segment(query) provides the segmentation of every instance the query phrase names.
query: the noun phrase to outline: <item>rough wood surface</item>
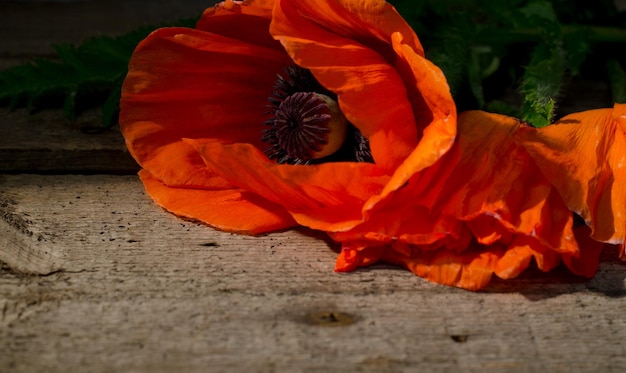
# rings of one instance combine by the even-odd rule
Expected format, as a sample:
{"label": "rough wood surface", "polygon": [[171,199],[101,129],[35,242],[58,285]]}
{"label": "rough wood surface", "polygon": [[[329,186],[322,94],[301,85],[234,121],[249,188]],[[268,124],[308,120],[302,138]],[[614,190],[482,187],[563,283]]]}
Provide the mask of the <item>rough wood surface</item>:
{"label": "rough wood surface", "polygon": [[75,122],[70,122],[61,110],[47,110],[32,114],[23,109],[12,112],[6,108],[0,108],[0,173],[34,172],[39,173],[99,173],[132,174],[137,172],[138,166],[127,151],[118,126],[104,129],[96,112],[92,111],[79,116]]}
{"label": "rough wood surface", "polygon": [[[483,293],[473,293],[429,283],[403,270],[383,265],[343,275],[332,272],[336,252],[323,238],[307,231],[289,231],[258,237],[232,235],[176,218],[154,206],[144,194],[140,183],[133,176],[54,176],[10,175],[0,178],[0,260],[9,264],[0,270],[0,372],[113,371],[163,372],[170,371],[297,371],[308,372],[349,371],[564,371],[622,371],[626,366],[626,337],[624,265],[605,260],[596,278],[587,282],[559,271],[546,275],[534,271],[513,282],[496,281]],[[44,274],[38,277],[19,273],[32,271]]]}
{"label": "rough wood surface", "polygon": [[165,22],[173,22],[183,18],[198,17],[205,8],[212,5],[215,1],[199,0],[184,0],[180,1],[158,0],[79,0],[15,1],[0,0],[0,63],[0,69],[26,61],[36,56],[49,56],[53,54],[52,44],[69,43],[79,43],[90,37],[104,35],[115,35],[130,31],[140,26],[159,24]]}
{"label": "rough wood surface", "polygon": [[[199,17],[205,8],[212,5],[212,1],[200,0],[169,1],[163,0],[144,1],[140,0],[101,0],[11,1],[0,0],[0,70],[36,57],[49,57],[53,55],[52,44],[79,43],[90,37],[121,34],[142,26],[173,22],[183,18]],[[68,121],[61,110],[43,111],[30,116],[25,109],[12,112],[5,108],[0,108],[0,173],[34,172],[39,173],[106,173],[127,174],[136,172],[138,168],[125,149],[118,127],[98,133],[101,122],[98,111],[90,111],[79,115],[75,122]]]}
{"label": "rough wood surface", "polygon": [[[594,280],[584,280],[558,270],[547,275],[533,269],[514,281],[494,281],[484,292],[474,293],[429,283],[402,269],[381,265],[347,274],[334,274],[335,247],[322,236],[307,230],[292,230],[259,237],[232,235],[174,217],[155,206],[144,194],[137,176],[25,175],[16,173],[134,173],[136,169],[116,129],[96,134],[90,133],[100,123],[92,111],[70,124],[59,110],[31,114],[0,109],[0,372],[322,372],[355,371],[361,372],[476,371],[623,372],[626,368],[626,266],[615,261],[615,253],[607,253]],[[213,1],[119,0],[0,1],[0,70],[35,56],[50,56],[52,43],[77,42],[102,33],[117,34],[141,25],[196,15]],[[580,94],[584,103],[571,103],[571,110],[595,106],[607,89],[596,82]]]}

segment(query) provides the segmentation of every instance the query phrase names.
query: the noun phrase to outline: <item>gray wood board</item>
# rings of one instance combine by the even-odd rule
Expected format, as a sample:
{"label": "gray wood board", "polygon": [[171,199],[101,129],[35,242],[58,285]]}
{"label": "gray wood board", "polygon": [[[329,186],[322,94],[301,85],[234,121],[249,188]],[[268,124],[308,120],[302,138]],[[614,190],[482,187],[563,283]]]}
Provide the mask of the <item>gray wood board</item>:
{"label": "gray wood board", "polygon": [[31,114],[24,109],[11,112],[8,108],[0,108],[0,173],[17,173],[21,172],[40,173],[108,173],[121,174],[137,173],[138,166],[127,151],[117,125],[107,129],[103,129],[98,110],[84,113],[71,123],[60,110],[46,110]]}
{"label": "gray wood board", "polygon": [[29,59],[35,56],[48,56],[53,54],[52,45],[64,43],[79,43],[88,38],[103,35],[118,35],[135,29],[140,26],[157,25],[167,22],[174,23],[183,18],[199,18],[205,8],[213,5],[214,1],[198,0],[171,1],[167,0],[105,0],[49,1],[0,1],[0,64],[0,69]]}
{"label": "gray wood board", "polygon": [[516,281],[496,281],[483,292],[474,293],[429,283],[400,268],[380,265],[344,275],[332,272],[337,249],[320,234],[304,230],[293,230],[256,237],[234,235],[174,217],[153,204],[145,195],[140,182],[133,176],[69,176],[5,175],[0,178],[0,260],[8,264],[0,268],[0,372],[63,371],[110,372],[223,371],[277,372],[380,371],[398,372],[425,371],[622,371],[626,368],[625,267],[607,255],[596,278],[586,281],[557,270],[547,275],[532,269]]}

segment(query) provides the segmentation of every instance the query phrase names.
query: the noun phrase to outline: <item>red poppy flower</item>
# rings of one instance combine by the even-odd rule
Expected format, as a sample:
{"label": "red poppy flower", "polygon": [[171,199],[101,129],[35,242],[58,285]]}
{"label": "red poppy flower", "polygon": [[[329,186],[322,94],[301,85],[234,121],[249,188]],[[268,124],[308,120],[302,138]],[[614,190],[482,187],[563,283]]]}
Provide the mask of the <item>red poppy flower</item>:
{"label": "red poppy flower", "polygon": [[555,186],[570,209],[583,217],[592,230],[591,237],[596,240],[622,246],[622,256],[626,257],[623,249],[626,229],[626,104],[617,104],[611,109],[599,109],[571,114],[558,121],[553,125],[539,129],[526,128],[518,134],[543,173]]}
{"label": "red poppy flower", "polygon": [[123,89],[120,122],[130,152],[143,168],[139,174],[151,198],[174,214],[197,219],[224,230],[251,233],[266,232],[299,224],[328,232],[344,246],[337,263],[337,270],[348,270],[380,260],[402,264],[429,280],[471,289],[483,287],[493,273],[504,278],[516,277],[534,258],[542,270],[552,269],[562,258],[575,273],[587,274],[596,270],[581,260],[596,253],[579,250],[574,241],[571,216],[556,192],[542,176],[524,149],[510,140],[520,123],[510,118],[473,111],[462,116],[462,132],[456,143],[456,110],[442,71],[425,59],[422,48],[413,31],[389,4],[376,0],[327,0],[323,1],[279,0],[275,1],[227,1],[205,11],[196,29],[172,28],[156,30],[136,48]]}
{"label": "red poppy flower", "polygon": [[475,290],[484,287],[494,274],[503,279],[514,278],[527,268],[533,258],[540,270],[549,271],[563,260],[572,272],[590,277],[597,271],[599,253],[602,247],[599,243],[585,242],[584,250],[578,248],[577,239],[585,239],[585,234],[575,234],[572,229],[573,220],[570,212],[554,188],[541,174],[533,160],[522,146],[513,141],[513,135],[520,129],[520,122],[514,118],[477,111],[460,113],[458,120],[458,137],[454,147],[434,165],[411,176],[403,187],[396,190],[368,210],[368,214],[387,221],[385,226],[367,221],[347,232],[331,233],[332,238],[343,243],[343,249],[336,266],[337,271],[346,271],[381,260],[404,265],[418,275],[435,282]]}
{"label": "red poppy flower", "polygon": [[[380,1],[279,1],[227,1],[205,11],[196,29],[168,28],[155,31],[136,48],[123,88],[120,122],[129,150],[144,170],[139,173],[149,195],[159,204],[178,215],[198,219],[223,230],[259,233],[301,224],[316,229],[332,231],[349,229],[363,220],[362,207],[371,199],[399,188],[412,173],[431,165],[452,146],[456,131],[455,108],[443,73],[425,58],[417,36],[390,4]],[[335,154],[324,157],[327,146],[333,146],[336,137],[346,139]],[[294,134],[289,126],[295,121],[305,129]],[[334,121],[342,128],[334,131]]]}

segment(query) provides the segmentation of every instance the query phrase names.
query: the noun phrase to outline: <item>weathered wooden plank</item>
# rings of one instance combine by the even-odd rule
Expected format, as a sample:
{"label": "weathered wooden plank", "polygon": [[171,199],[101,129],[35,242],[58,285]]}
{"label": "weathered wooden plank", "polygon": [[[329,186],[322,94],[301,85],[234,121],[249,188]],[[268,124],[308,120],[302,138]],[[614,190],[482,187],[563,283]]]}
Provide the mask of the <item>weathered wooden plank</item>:
{"label": "weathered wooden plank", "polygon": [[[86,176],[74,175],[46,176],[26,175],[0,176],[0,201],[5,232],[15,231],[14,240],[2,237],[0,259],[19,272],[45,274],[60,271],[69,271],[73,272],[91,269],[95,266],[115,264],[107,251],[112,247],[121,248],[132,256],[142,253],[154,258],[159,249],[174,244],[181,250],[198,251],[212,255],[224,252],[225,248],[218,250],[212,248],[223,246],[221,242],[233,249],[263,243],[272,246],[280,235],[256,238],[220,232],[201,225],[184,221],[164,212],[145,196],[141,184],[136,176],[125,176],[121,177],[105,175]],[[296,244],[310,245],[314,243],[327,249],[325,242],[312,239],[302,241],[296,240]],[[5,249],[10,245],[17,249]],[[184,267],[190,263],[181,263]]]}
{"label": "weathered wooden plank", "polygon": [[[116,1],[93,0],[89,1],[59,1],[37,2],[28,1],[0,2],[0,70],[35,57],[48,56],[52,54],[52,45],[60,43],[78,43],[90,37],[106,34],[113,35],[133,30],[139,26],[175,21],[184,17],[198,17],[205,8],[212,4],[198,0],[189,0],[178,2],[156,0],[149,2],[133,0],[127,1]],[[44,111],[31,115],[25,110],[11,112],[5,108],[0,108],[0,173],[36,172],[41,173],[135,173],[138,168],[125,149],[122,138],[117,128],[99,133],[93,133],[101,124],[98,111],[82,113],[75,122],[68,121],[60,110]]]}
{"label": "weathered wooden plank", "polygon": [[60,1],[0,1],[0,62],[4,58],[12,57],[14,61],[6,61],[4,66],[0,63],[0,68],[7,67],[12,63],[38,56],[44,56],[53,54],[52,44],[67,43],[79,43],[90,37],[105,35],[115,35],[130,31],[140,26],[159,24],[165,22],[173,22],[183,18],[199,17],[205,8],[212,5],[213,1],[199,0],[169,1],[165,0],[98,0]]}
{"label": "weathered wooden plank", "polygon": [[[211,2],[200,0],[188,0],[177,2],[158,0],[148,2],[139,0],[106,0],[58,1],[0,1],[0,70],[36,57],[47,57],[53,53],[52,45],[62,43],[78,43],[90,37],[102,35],[115,35],[135,29],[139,26],[171,22],[186,17],[198,17]],[[81,114],[74,123],[69,122],[60,110],[45,111],[30,115],[25,109],[13,112],[0,107],[0,173],[36,172],[41,173],[135,173],[138,167],[125,150],[122,138],[116,128],[96,134],[91,132],[101,126],[97,111]]]}
{"label": "weathered wooden plank", "polygon": [[[187,17],[199,17],[203,10],[213,3],[201,0],[188,0],[177,2],[158,0],[148,2],[139,0],[106,0],[60,1],[0,1],[0,70],[36,57],[48,57],[53,53],[52,45],[62,43],[78,43],[90,37],[102,35],[114,35],[133,30],[140,26],[171,22]],[[68,121],[60,110],[43,111],[30,116],[26,110],[11,112],[5,108],[0,108],[0,173],[34,172],[39,173],[135,173],[138,168],[127,152],[117,128],[99,133],[93,133],[101,124],[98,111],[82,113],[75,122]]]}
{"label": "weathered wooden plank", "polygon": [[128,152],[117,125],[104,131],[97,111],[86,112],[73,123],[66,118],[61,110],[47,110],[32,114],[24,110],[11,111],[6,108],[0,108],[0,173],[34,172],[39,173],[136,173],[138,167]]}
{"label": "weathered wooden plank", "polygon": [[[233,235],[178,219],[154,206],[144,195],[140,183],[133,176],[49,176],[15,175],[1,177],[0,259],[10,264],[0,268],[0,371],[20,372],[41,371],[139,372],[192,371],[320,371],[510,371],[623,371],[626,367],[625,267],[613,261],[605,261],[595,279],[586,282],[561,272],[545,275],[533,271],[516,282],[495,281],[485,292],[473,293],[428,283],[405,271],[383,265],[347,274],[332,273],[335,251],[322,237],[307,231],[289,231],[258,237]],[[21,274],[9,268],[47,273],[46,277]]]}

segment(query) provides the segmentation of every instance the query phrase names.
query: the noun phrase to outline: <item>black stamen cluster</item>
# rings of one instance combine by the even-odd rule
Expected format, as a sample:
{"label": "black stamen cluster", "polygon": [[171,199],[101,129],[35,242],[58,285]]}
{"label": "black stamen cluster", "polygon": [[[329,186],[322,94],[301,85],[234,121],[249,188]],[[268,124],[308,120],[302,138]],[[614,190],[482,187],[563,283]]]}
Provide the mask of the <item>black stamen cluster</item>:
{"label": "black stamen cluster", "polygon": [[[274,116],[274,131],[279,148],[284,150],[287,156],[294,159],[296,164],[302,163],[301,161],[312,159],[313,153],[321,150],[328,142],[327,136],[330,131],[327,125],[331,118],[330,110],[327,104],[313,92],[297,92],[285,99],[280,105]],[[279,163],[288,159],[278,159]]]}
{"label": "black stamen cluster", "polygon": [[343,161],[354,162],[373,162],[368,140],[361,133],[357,128],[349,123],[347,137],[345,143],[335,154],[319,159],[312,159],[311,154],[320,150],[327,142],[327,136],[328,128],[324,126],[324,122],[330,120],[330,113],[327,104],[314,93],[322,94],[336,100],[336,95],[323,87],[315,78],[310,71],[295,65],[286,68],[284,76],[279,74],[274,84],[272,93],[268,98],[270,119],[266,121],[262,139],[268,146],[265,150],[266,155],[280,164],[300,164],[304,165]]}

